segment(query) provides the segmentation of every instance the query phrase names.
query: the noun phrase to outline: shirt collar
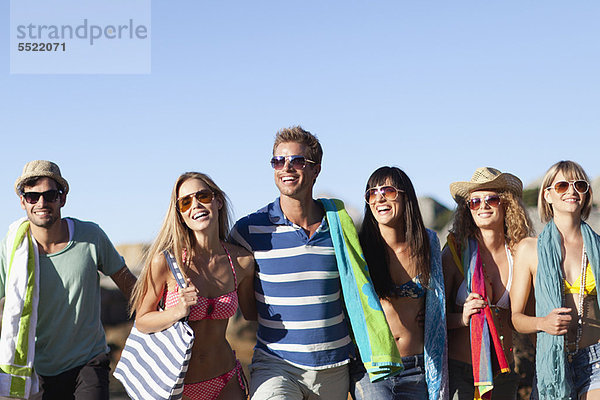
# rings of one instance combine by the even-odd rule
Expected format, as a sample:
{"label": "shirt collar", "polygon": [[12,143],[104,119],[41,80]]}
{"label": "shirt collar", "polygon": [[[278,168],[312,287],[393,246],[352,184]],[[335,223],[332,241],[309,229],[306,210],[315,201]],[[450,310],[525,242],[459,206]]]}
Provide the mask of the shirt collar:
{"label": "shirt collar", "polygon": [[287,224],[287,219],[284,214],[281,208],[280,202],[280,198],[278,196],[273,203],[269,204],[268,209],[268,215],[271,223],[278,225],[283,225]]}
{"label": "shirt collar", "polygon": [[[276,225],[290,225],[294,226],[295,224],[288,220],[284,214],[281,208],[280,201],[279,197],[272,203],[267,206],[269,220]],[[326,216],[324,216],[320,226],[317,231],[325,232],[329,230],[328,222]]]}

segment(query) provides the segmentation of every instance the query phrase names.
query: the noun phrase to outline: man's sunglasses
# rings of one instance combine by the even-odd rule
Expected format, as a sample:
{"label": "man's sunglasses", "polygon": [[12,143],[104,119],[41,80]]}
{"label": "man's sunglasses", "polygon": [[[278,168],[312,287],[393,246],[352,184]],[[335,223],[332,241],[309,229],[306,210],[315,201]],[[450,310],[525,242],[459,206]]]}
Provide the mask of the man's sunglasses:
{"label": "man's sunglasses", "polygon": [[183,213],[190,209],[193,203],[193,198],[196,198],[197,201],[204,204],[208,204],[212,202],[214,195],[212,191],[208,190],[201,190],[182,197],[177,200],[177,207],[180,212]]}
{"label": "man's sunglasses", "polygon": [[273,169],[277,170],[281,170],[285,167],[286,159],[291,167],[296,170],[300,170],[304,169],[307,163],[316,164],[316,162],[306,158],[306,157],[298,155],[293,155],[289,156],[273,156],[270,162]]}
{"label": "man's sunglasses", "polygon": [[365,193],[365,201],[369,204],[374,204],[377,200],[377,195],[379,194],[385,199],[389,201],[393,201],[397,199],[399,193],[404,191],[391,186],[382,186],[380,187],[376,187],[368,189]]}
{"label": "man's sunglasses", "polygon": [[36,204],[42,196],[46,202],[56,202],[61,194],[63,193],[61,190],[54,189],[43,192],[23,192],[22,195],[28,204]]}
{"label": "man's sunglasses", "polygon": [[484,203],[491,207],[497,208],[501,204],[501,199],[499,195],[488,195],[483,198],[477,197],[471,198],[468,202],[469,207],[471,210],[475,210],[479,209],[482,204]]}
{"label": "man's sunglasses", "polygon": [[588,192],[589,188],[589,183],[584,180],[573,180],[569,181],[560,181],[556,182],[553,186],[546,187],[547,190],[554,189],[557,194],[562,194],[568,191],[569,187],[572,185],[576,191],[580,194],[584,194]]}

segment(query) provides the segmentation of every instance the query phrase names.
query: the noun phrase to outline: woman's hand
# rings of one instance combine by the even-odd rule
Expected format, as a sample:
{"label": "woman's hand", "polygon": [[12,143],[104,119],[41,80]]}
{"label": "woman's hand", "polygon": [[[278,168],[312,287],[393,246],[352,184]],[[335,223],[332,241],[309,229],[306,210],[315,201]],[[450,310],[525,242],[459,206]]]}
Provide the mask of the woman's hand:
{"label": "woman's hand", "polygon": [[568,327],[572,319],[570,313],[572,309],[564,307],[554,309],[545,317],[541,318],[539,329],[547,333],[554,335],[563,335],[567,333]]}
{"label": "woman's hand", "polygon": [[198,292],[196,288],[188,277],[187,282],[188,287],[179,290],[179,299],[178,304],[174,307],[178,320],[183,318],[189,315],[190,311],[190,307],[196,305],[198,302]]}
{"label": "woman's hand", "polygon": [[487,304],[485,300],[479,294],[475,293],[470,293],[465,302],[464,307],[463,305],[462,320],[464,326],[468,326],[470,321],[471,316],[479,313],[481,309],[485,308],[486,304]]}

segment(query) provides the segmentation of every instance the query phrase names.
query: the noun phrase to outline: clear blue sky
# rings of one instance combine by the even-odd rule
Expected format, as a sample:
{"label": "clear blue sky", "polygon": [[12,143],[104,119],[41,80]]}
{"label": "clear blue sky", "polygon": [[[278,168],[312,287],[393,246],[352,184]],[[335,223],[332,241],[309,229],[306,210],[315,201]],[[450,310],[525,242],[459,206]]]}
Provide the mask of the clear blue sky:
{"label": "clear blue sky", "polygon": [[[350,205],[361,210],[365,182],[372,171],[383,164],[402,167],[413,180],[419,196],[431,195],[447,206],[453,206],[447,187],[452,181],[469,180],[475,168],[486,165],[517,174],[526,184],[538,178],[553,163],[564,158],[580,162],[592,177],[600,176],[600,3],[596,1],[389,1],[371,2],[345,1],[231,1],[181,0],[152,2],[152,73],[147,75],[11,75],[9,67],[9,31],[0,29],[0,132],[3,138],[0,177],[0,230],[23,214],[12,186],[26,161],[46,158],[58,163],[72,188],[62,215],[98,222],[116,244],[153,240],[164,216],[173,182],[182,171],[195,170],[210,174],[231,198],[237,218],[255,210],[277,197],[269,161],[274,134],[279,128],[300,124],[318,136],[324,148],[323,170],[314,190],[344,199]],[[9,23],[9,1],[0,2],[0,22]]]}

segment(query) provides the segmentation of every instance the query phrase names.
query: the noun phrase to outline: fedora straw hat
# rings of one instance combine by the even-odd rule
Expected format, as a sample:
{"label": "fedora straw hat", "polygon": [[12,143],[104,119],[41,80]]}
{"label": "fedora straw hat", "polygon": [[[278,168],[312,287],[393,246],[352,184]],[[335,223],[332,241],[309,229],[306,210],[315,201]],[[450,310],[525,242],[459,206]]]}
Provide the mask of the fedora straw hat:
{"label": "fedora straw hat", "polygon": [[511,191],[519,197],[522,197],[523,184],[519,178],[509,173],[504,173],[492,167],[481,167],[476,170],[469,182],[455,182],[450,185],[450,193],[456,202],[464,201],[468,198],[470,193],[477,190],[484,190]]}
{"label": "fedora straw hat", "polygon": [[25,181],[31,178],[44,177],[48,177],[54,179],[63,189],[65,194],[67,194],[69,190],[68,182],[62,177],[59,167],[54,162],[43,160],[34,160],[25,164],[21,176],[15,181],[15,190],[17,195],[21,195],[22,186]]}

